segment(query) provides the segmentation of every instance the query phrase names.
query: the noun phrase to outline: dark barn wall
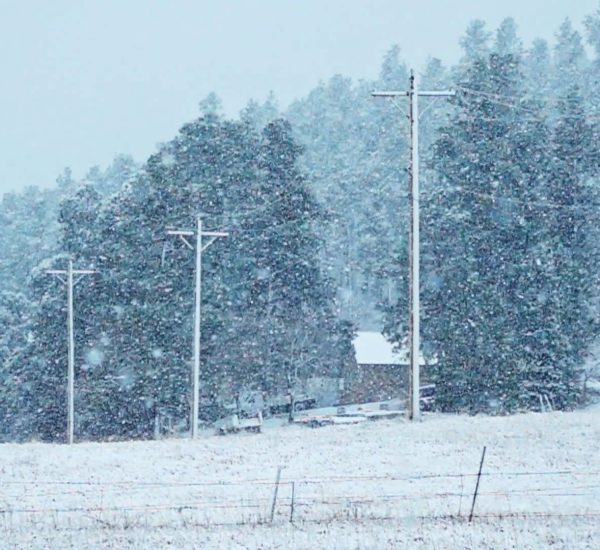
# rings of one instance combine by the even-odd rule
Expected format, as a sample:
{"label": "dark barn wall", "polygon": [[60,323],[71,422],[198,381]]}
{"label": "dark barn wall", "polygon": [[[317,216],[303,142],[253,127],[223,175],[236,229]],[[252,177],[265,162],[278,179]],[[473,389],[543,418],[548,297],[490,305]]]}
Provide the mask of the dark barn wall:
{"label": "dark barn wall", "polygon": [[353,402],[365,402],[386,400],[401,397],[407,395],[409,379],[409,372],[408,365],[391,365],[359,364],[357,377],[355,382],[349,390]]}

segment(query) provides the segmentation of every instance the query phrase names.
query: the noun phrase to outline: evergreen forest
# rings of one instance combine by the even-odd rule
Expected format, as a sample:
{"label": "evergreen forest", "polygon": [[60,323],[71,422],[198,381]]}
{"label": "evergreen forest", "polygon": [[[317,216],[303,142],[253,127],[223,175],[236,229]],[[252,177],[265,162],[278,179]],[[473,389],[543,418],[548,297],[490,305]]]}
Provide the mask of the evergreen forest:
{"label": "evergreen forest", "polygon": [[[96,271],[77,280],[74,290],[76,432],[83,439],[152,438],[157,416],[167,416],[187,430],[194,313],[194,255],[184,241],[168,234],[168,229],[194,229],[198,215],[207,230],[227,231],[228,237],[214,241],[202,256],[201,421],[218,419],[223,404],[250,390],[273,396],[287,395],[310,377],[352,378],[355,362],[352,340],[357,330],[382,331],[397,348],[404,348],[408,327],[408,105],[405,99],[384,100],[371,97],[372,90],[407,90],[410,70],[399,46],[392,46],[382,60],[377,80],[355,80],[336,74],[284,109],[273,95],[263,102],[251,100],[234,120],[225,116],[214,93],[200,102],[198,118],[183,122],[178,133],[139,163],[123,153],[107,167],[92,167],[82,179],[75,179],[67,167],[54,183],[3,195],[0,207],[0,440],[63,441],[66,427],[67,308],[65,282],[46,271],[64,269],[71,258],[76,268]],[[566,19],[550,43],[540,39],[525,45],[510,17],[494,30],[476,19],[461,36],[462,59],[450,67],[435,57],[418,70],[421,89],[455,89],[454,98],[421,100],[421,332],[429,379],[436,384],[436,407],[443,411],[503,414],[549,406],[565,411],[584,404],[600,332],[600,11],[586,18],[583,35]]]}

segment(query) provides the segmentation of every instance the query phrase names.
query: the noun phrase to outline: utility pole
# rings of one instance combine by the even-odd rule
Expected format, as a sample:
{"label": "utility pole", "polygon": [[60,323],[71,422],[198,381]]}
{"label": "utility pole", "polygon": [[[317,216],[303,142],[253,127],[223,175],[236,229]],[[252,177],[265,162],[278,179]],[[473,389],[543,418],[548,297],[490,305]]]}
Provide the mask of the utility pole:
{"label": "utility pole", "polygon": [[[198,431],[199,397],[200,349],[201,319],[201,281],[202,253],[218,238],[228,237],[229,234],[225,232],[205,231],[202,228],[202,220],[200,216],[197,217],[197,227],[195,231],[173,230],[167,230],[168,235],[178,236],[190,250],[194,250],[194,247],[187,238],[196,236],[195,252],[196,250],[195,263],[195,311],[194,318],[192,382],[190,420],[191,438],[197,438]],[[209,240],[203,244],[202,237],[209,237]]]}
{"label": "utility pole", "polygon": [[[73,288],[84,276],[96,273],[94,270],[74,270],[72,261],[70,258],[67,270],[46,270],[46,273],[53,275],[67,286],[67,305],[68,313],[67,317],[68,337],[68,361],[67,394],[68,412],[67,421],[67,440],[68,444],[72,444],[74,440],[74,369],[75,355],[74,332]],[[79,275],[78,279],[74,281],[74,275]],[[62,278],[66,274],[66,279]]]}
{"label": "utility pole", "polygon": [[419,218],[419,105],[418,101],[419,97],[451,97],[455,95],[455,91],[419,91],[415,74],[411,69],[409,91],[380,91],[372,92],[372,97],[384,97],[388,98],[403,97],[408,97],[410,102],[409,112],[410,132],[410,148],[411,156],[409,173],[410,177],[409,192],[410,214],[409,262],[409,344],[410,366],[409,401],[408,414],[410,420],[418,420],[420,416],[420,251]]}

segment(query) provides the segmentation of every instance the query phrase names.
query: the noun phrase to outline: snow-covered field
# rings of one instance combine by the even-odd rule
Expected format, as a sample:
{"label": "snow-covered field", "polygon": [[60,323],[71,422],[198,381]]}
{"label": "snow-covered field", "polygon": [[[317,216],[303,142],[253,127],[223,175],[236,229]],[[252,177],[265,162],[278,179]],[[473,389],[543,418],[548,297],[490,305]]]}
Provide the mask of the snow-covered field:
{"label": "snow-covered field", "polygon": [[[398,419],[314,428],[268,425],[263,434],[242,434],[223,437],[208,435],[197,441],[177,440],[123,443],[81,443],[74,446],[34,444],[1,446],[0,545],[7,548],[166,548],[409,548],[597,548],[600,535],[600,407],[572,413],[530,414],[496,418],[430,415],[417,425]],[[483,446],[487,449],[473,523],[467,521]],[[269,524],[277,466],[283,466],[273,522]]]}

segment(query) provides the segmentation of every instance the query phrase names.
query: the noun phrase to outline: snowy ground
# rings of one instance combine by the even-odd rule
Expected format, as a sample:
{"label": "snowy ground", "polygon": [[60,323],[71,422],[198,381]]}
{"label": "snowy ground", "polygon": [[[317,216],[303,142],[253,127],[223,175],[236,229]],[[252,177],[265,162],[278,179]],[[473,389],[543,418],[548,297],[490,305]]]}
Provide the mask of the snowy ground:
{"label": "snowy ground", "polygon": [[[144,548],[149,547],[218,548],[529,548],[597,548],[600,532],[600,407],[573,413],[529,414],[503,418],[430,415],[417,425],[398,419],[314,428],[268,425],[262,435],[207,436],[197,441],[169,440],[151,442],[62,445],[1,445],[0,546],[8,548],[64,548],[75,547]],[[487,450],[474,521],[470,526],[465,518],[469,512],[483,445]],[[283,466],[273,525],[269,523],[277,466]]]}

